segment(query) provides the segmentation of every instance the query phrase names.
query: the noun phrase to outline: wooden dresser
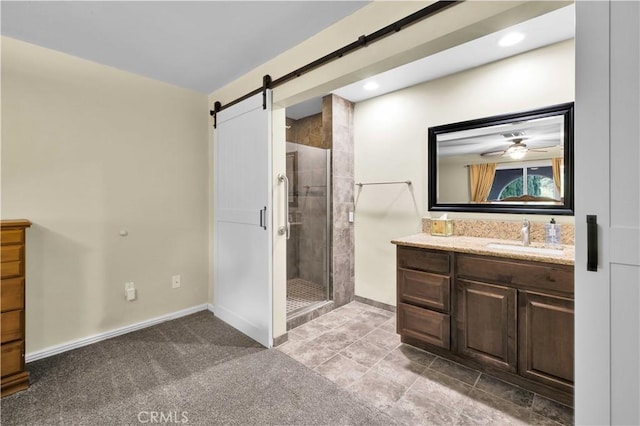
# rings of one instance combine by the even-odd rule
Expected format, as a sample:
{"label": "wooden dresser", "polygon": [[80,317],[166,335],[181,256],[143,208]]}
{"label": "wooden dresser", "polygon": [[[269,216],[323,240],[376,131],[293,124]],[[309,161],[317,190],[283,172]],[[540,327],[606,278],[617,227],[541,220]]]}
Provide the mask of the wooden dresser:
{"label": "wooden dresser", "polygon": [[1,397],[5,396],[27,388],[29,384],[29,376],[25,368],[25,247],[26,243],[25,230],[32,224],[27,220],[0,220],[1,230],[0,242],[1,254],[1,289],[0,294],[1,316],[0,320],[1,336]]}

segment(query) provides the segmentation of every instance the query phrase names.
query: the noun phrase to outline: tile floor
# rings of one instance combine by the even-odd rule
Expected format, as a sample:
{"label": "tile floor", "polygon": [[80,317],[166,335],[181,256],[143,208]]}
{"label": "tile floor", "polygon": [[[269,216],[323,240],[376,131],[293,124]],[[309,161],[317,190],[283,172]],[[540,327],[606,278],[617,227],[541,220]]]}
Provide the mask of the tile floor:
{"label": "tile floor", "polygon": [[521,388],[506,383],[487,375],[402,343],[395,331],[395,314],[358,302],[353,302],[289,331],[289,341],[277,348],[283,352],[391,415],[400,422],[409,425],[493,425],[526,424],[544,425],[573,424],[573,409]]}

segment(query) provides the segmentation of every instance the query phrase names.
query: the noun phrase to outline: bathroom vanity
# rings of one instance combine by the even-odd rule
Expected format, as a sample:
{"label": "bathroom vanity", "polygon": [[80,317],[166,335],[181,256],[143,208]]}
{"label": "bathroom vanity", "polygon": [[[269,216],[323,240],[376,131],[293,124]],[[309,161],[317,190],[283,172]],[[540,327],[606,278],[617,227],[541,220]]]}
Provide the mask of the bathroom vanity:
{"label": "bathroom vanity", "polygon": [[573,248],[565,245],[563,250],[547,252],[542,248],[525,251],[513,251],[496,248],[496,239],[465,237],[441,237],[420,234],[392,241],[397,245],[397,330],[403,342],[488,373],[496,377],[573,406],[574,312]]}

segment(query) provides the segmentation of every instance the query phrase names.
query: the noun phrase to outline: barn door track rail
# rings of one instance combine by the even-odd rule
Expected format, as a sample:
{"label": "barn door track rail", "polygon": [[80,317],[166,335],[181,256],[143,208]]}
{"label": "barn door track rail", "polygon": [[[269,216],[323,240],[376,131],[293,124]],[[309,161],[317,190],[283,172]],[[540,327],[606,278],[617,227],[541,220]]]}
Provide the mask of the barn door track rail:
{"label": "barn door track rail", "polygon": [[214,104],[214,109],[210,111],[210,115],[214,117],[214,128],[217,128],[217,114],[221,111],[262,92],[263,94],[263,109],[266,109],[266,91],[281,85],[289,81],[318,68],[330,62],[378,41],[403,29],[438,13],[456,4],[461,3],[461,1],[438,1],[368,35],[362,35],[355,41],[346,45],[295,70],[279,78],[274,80],[268,75],[264,75],[262,86],[224,105],[217,101]]}

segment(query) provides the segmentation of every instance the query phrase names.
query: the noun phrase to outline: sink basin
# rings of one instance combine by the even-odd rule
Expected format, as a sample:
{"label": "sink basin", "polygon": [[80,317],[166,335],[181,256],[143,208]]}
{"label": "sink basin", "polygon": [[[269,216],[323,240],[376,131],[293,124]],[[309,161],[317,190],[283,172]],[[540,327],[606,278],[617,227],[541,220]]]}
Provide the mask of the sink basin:
{"label": "sink basin", "polygon": [[528,246],[516,245],[512,244],[494,243],[490,243],[485,246],[488,248],[509,251],[513,251],[536,254],[553,255],[561,256],[564,253],[562,249],[558,249],[542,247]]}

